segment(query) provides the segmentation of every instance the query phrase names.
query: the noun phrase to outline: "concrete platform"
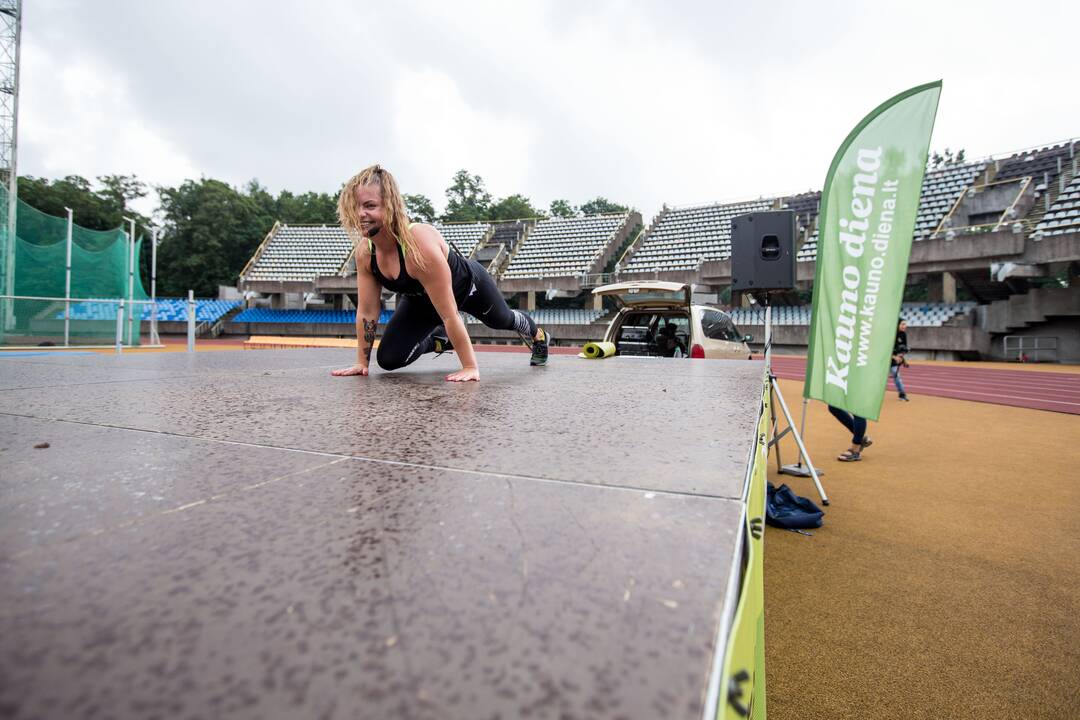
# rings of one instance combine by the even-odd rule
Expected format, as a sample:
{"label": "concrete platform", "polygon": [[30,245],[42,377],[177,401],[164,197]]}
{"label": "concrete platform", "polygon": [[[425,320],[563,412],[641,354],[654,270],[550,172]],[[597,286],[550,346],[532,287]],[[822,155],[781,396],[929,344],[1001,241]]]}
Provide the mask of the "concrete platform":
{"label": "concrete platform", "polygon": [[617,358],[597,362],[555,355],[547,368],[529,368],[525,354],[480,354],[482,383],[452,386],[441,379],[457,365],[454,356],[423,360],[403,371],[364,378],[332,378],[328,370],[350,363],[352,350],[296,350],[240,353],[0,357],[0,715],[5,717],[474,718],[562,717],[699,718],[702,712],[731,574],[747,460],[753,442],[763,367],[761,363]]}

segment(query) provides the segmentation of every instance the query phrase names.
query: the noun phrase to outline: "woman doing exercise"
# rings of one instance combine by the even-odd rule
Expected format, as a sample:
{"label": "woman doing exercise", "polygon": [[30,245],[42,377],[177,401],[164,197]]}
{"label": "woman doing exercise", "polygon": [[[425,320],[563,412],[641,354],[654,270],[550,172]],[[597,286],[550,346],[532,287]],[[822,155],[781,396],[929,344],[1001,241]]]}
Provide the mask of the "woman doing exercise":
{"label": "woman doing exercise", "polygon": [[335,376],[367,375],[380,311],[380,287],[398,293],[397,307],[386,327],[375,358],[382,369],[393,370],[406,366],[425,353],[456,350],[462,368],[446,376],[447,382],[479,381],[479,371],[471,341],[459,311],[467,312],[491,328],[516,331],[532,349],[530,366],[546,365],[550,338],[528,315],[509,308],[490,275],[481,265],[450,248],[437,229],[428,224],[410,223],[396,182],[390,172],[374,164],[347,181],[337,201],[340,222],[355,244],[358,295],[357,324],[358,352],[356,365],[332,371]]}

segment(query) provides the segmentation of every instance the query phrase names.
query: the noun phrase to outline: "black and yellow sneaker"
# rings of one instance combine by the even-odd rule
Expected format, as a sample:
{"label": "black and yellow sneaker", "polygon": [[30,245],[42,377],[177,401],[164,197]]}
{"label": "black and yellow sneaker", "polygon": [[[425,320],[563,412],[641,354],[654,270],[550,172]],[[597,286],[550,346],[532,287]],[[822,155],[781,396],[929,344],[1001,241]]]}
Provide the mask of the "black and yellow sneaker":
{"label": "black and yellow sneaker", "polygon": [[549,348],[552,339],[548,333],[541,328],[538,328],[539,339],[534,339],[531,345],[532,351],[530,361],[530,366],[544,366],[548,360]]}
{"label": "black and yellow sneaker", "polygon": [[445,332],[445,327],[441,325],[433,331],[431,335],[434,345],[434,353],[438,356],[453,349],[453,346]]}

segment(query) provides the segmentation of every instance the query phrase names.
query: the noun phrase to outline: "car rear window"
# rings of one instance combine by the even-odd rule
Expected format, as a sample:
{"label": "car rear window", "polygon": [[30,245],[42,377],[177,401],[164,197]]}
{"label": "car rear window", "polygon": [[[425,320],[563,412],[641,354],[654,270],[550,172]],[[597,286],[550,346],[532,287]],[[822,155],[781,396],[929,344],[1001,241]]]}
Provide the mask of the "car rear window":
{"label": "car rear window", "polygon": [[730,341],[739,341],[741,338],[730,317],[723,313],[711,310],[705,310],[702,316],[702,330],[705,336],[711,339]]}

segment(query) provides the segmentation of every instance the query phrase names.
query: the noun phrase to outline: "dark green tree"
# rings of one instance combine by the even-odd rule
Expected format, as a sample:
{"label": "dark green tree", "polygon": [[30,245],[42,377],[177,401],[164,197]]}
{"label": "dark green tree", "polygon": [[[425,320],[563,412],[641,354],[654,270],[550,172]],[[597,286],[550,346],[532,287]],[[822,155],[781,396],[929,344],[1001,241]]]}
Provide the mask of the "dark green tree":
{"label": "dark green tree", "polygon": [[409,218],[413,221],[429,223],[436,219],[436,213],[430,199],[421,194],[405,194],[403,198]]}
{"label": "dark green tree", "polygon": [[584,215],[590,215],[608,213],[616,213],[627,212],[630,208],[608,201],[606,198],[598,197],[581,205],[580,210]]}
{"label": "dark green tree", "polygon": [[104,175],[97,178],[102,187],[98,194],[120,208],[121,212],[126,212],[128,204],[132,201],[144,197],[148,194],[148,187],[134,175]]}
{"label": "dark green tree", "polygon": [[96,230],[110,230],[120,227],[124,213],[121,204],[117,203],[114,198],[94,192],[89,181],[79,176],[68,176],[60,180],[51,181],[47,179],[23,175],[19,180],[18,191],[19,199],[43,213],[59,217],[66,217],[65,207],[73,209],[74,223],[86,228]]}
{"label": "dark green tree", "polygon": [[550,212],[553,217],[568,218],[575,217],[577,213],[577,209],[571,205],[566,199],[558,199],[551,202],[550,207]]}
{"label": "dark green tree", "polygon": [[268,214],[257,199],[217,180],[204,178],[198,181],[188,180],[178,187],[158,188],[164,219],[164,231],[159,249],[159,295],[184,296],[189,288],[202,297],[216,297],[218,285],[235,285],[239,274],[273,223],[274,217]]}
{"label": "dark green tree", "polygon": [[488,219],[489,212],[492,202],[492,196],[486,191],[482,178],[478,175],[470,175],[467,170],[462,169],[455,174],[450,185],[445,192],[448,202],[446,211],[441,220],[446,221],[459,221],[468,222]]}
{"label": "dark green tree", "polygon": [[514,194],[500,200],[491,206],[487,219],[495,221],[542,217],[544,212],[533,207],[529,199],[520,194]]}
{"label": "dark green tree", "polygon": [[337,198],[325,193],[308,192],[295,196],[284,190],[279,196],[277,218],[287,224],[332,224],[337,222]]}
{"label": "dark green tree", "polygon": [[289,191],[284,191],[276,198],[256,179],[251,179],[244,188],[245,192],[258,207],[260,213],[272,219],[271,221],[280,219],[280,214],[279,209],[282,196],[286,195]]}
{"label": "dark green tree", "polygon": [[285,189],[275,198],[254,178],[245,186],[245,193],[257,204],[261,211],[272,218],[271,222],[278,220],[286,224],[333,224],[337,222],[336,196],[325,193],[309,192],[297,195]]}

